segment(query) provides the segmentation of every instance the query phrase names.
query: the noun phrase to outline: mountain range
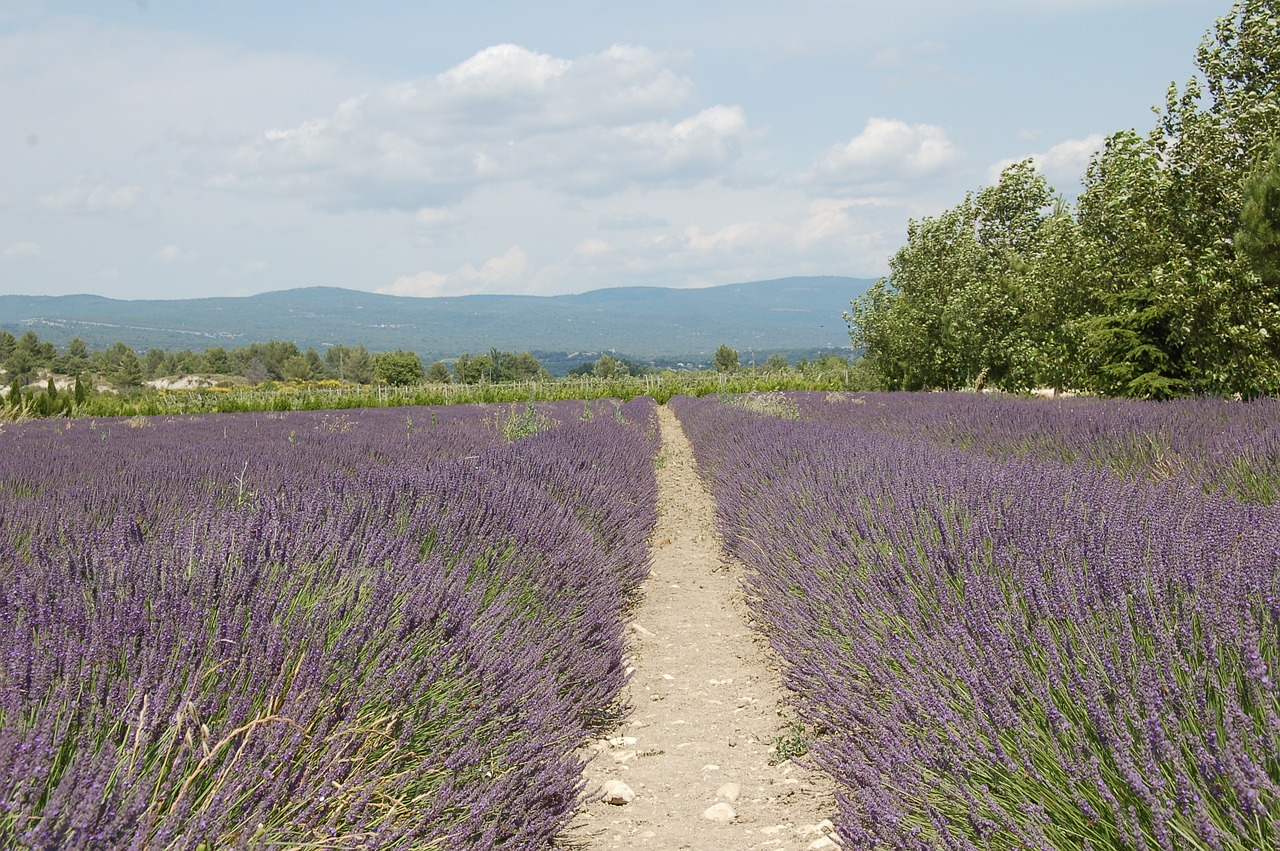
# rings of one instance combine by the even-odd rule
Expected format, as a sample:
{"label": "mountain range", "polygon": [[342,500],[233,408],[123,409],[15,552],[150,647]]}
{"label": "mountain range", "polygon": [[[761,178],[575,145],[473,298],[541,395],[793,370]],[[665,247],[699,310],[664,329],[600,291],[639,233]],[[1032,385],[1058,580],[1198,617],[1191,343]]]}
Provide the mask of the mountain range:
{"label": "mountain range", "polygon": [[120,341],[140,352],[153,347],[169,350],[240,346],[271,339],[293,341],[301,348],[360,344],[375,352],[400,348],[416,351],[425,361],[490,350],[552,352],[574,355],[610,351],[640,360],[705,362],[721,343],[739,350],[742,357],[848,347],[849,337],[841,313],[873,282],[864,279],[828,276],[787,278],[700,288],[622,287],[558,296],[476,295],[449,297],[404,297],[327,287],[291,289],[250,296],[160,300],[120,300],[90,295],[46,296],[0,295],[0,327],[17,335],[31,329],[60,348],[76,336],[96,350]]}

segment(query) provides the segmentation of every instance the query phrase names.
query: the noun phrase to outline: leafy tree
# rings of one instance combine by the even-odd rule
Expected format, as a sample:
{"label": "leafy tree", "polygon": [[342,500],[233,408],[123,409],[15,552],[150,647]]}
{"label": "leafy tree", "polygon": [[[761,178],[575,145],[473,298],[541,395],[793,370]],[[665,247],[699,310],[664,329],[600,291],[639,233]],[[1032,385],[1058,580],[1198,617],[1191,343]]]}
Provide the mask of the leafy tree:
{"label": "leafy tree", "polygon": [[1234,239],[1235,249],[1264,286],[1274,295],[1280,288],[1280,140],[1273,140],[1267,156],[1261,159],[1250,172],[1243,184],[1243,201],[1240,224]]}
{"label": "leafy tree", "polygon": [[739,367],[739,356],[737,351],[726,344],[721,344],[717,349],[713,355],[712,360],[713,365],[718,372],[731,372],[736,371]]}
{"label": "leafy tree", "polygon": [[398,349],[394,352],[384,352],[374,355],[374,372],[377,379],[391,385],[403,386],[417,384],[424,378],[425,372],[418,356],[415,352]]}
{"label": "leafy tree", "polygon": [[545,376],[546,372],[534,356],[528,352],[517,354],[492,348],[488,354],[480,355],[463,354],[454,362],[454,375],[460,383],[503,382],[521,381]]}
{"label": "leafy tree", "polygon": [[991,383],[1009,390],[1024,389],[1036,383],[1039,359],[1037,347],[1047,320],[1033,309],[1040,282],[1037,269],[1053,212],[1051,189],[1029,160],[1006,167],[998,182],[938,216],[909,222],[907,244],[890,259],[891,274],[854,302],[846,316],[852,341],[889,387],[897,389],[947,389]]}
{"label": "leafy tree", "polygon": [[427,371],[427,380],[433,383],[442,384],[446,384],[451,383],[452,377],[448,365],[442,361],[438,360],[431,363]]}
{"label": "leafy tree", "polygon": [[1241,229],[1246,197],[1241,179],[1267,158],[1280,122],[1280,3],[1275,0],[1244,0],[1218,21],[1197,50],[1196,64],[1201,79],[1191,78],[1181,91],[1171,85],[1161,119],[1150,137],[1160,151],[1169,186],[1162,207],[1156,211],[1180,251],[1159,270],[1167,292],[1171,293],[1171,341],[1178,349],[1189,389],[1209,393],[1239,393],[1248,396],[1280,389],[1280,341],[1274,333],[1278,313],[1276,290],[1258,286],[1256,273],[1234,248],[1234,237]]}
{"label": "leafy tree", "polygon": [[486,355],[474,356],[468,353],[464,353],[455,360],[454,367],[454,374],[458,382],[469,384],[477,384],[491,379],[494,365],[492,359]]}
{"label": "leafy tree", "polygon": [[324,357],[329,373],[335,375],[341,380],[354,382],[360,384],[371,384],[375,379],[373,357],[363,345],[352,347],[341,345],[334,345],[327,350]]}
{"label": "leafy tree", "polygon": [[203,355],[203,371],[212,374],[230,374],[234,371],[230,357],[225,348],[219,346],[206,349]]}
{"label": "leafy tree", "polygon": [[158,378],[165,374],[164,370],[166,359],[165,352],[161,349],[153,347],[148,350],[142,360],[142,367],[144,376],[149,379],[153,379]]}
{"label": "leafy tree", "polygon": [[607,379],[612,379],[623,373],[623,369],[617,360],[608,354],[602,354],[592,367],[592,375],[598,378]]}
{"label": "leafy tree", "polygon": [[102,352],[100,358],[101,370],[108,381],[116,387],[127,388],[139,386],[143,380],[142,365],[133,349],[121,342],[116,342]]}
{"label": "leafy tree", "polygon": [[13,352],[16,345],[16,339],[13,334],[7,331],[0,331],[0,363],[5,362]]}
{"label": "leafy tree", "polygon": [[15,341],[15,351],[26,351],[38,367],[51,367],[57,356],[56,350],[52,343],[40,341],[37,334],[32,330],[28,329]]}
{"label": "leafy tree", "polygon": [[39,366],[35,357],[30,350],[21,346],[16,346],[4,363],[5,371],[15,380],[19,381],[24,385],[34,379]]}
{"label": "leafy tree", "polygon": [[165,374],[183,376],[204,372],[204,362],[201,355],[189,349],[184,349],[179,351],[167,353],[163,369]]}
{"label": "leafy tree", "polygon": [[774,353],[769,356],[765,364],[766,369],[773,371],[786,371],[790,369],[790,364],[787,356],[781,353]]}
{"label": "leafy tree", "polygon": [[90,360],[90,354],[84,340],[76,336],[71,340],[62,356],[55,361],[54,368],[57,373],[68,375],[78,375],[88,369]]}
{"label": "leafy tree", "polygon": [[330,371],[327,364],[319,354],[313,347],[308,347],[303,356],[307,362],[311,379],[322,379],[330,376]]}
{"label": "leafy tree", "polygon": [[280,367],[280,372],[282,379],[294,381],[307,381],[313,377],[313,369],[307,358],[301,355],[294,355],[285,360]]}
{"label": "leafy tree", "polygon": [[1176,293],[1170,289],[1168,270],[1176,267],[1181,249],[1167,220],[1171,212],[1165,202],[1169,189],[1169,176],[1163,167],[1160,152],[1155,140],[1127,130],[1109,137],[1102,152],[1092,160],[1085,177],[1085,186],[1078,203],[1080,230],[1096,260],[1091,282],[1099,310],[1082,324],[1086,332],[1085,344],[1092,364],[1091,388],[1112,395],[1168,397],[1186,391],[1187,379],[1180,349],[1172,335],[1177,316]]}
{"label": "leafy tree", "polygon": [[24,384],[20,378],[16,376],[11,380],[6,399],[6,403],[14,412],[21,412],[24,407],[24,396],[23,392]]}

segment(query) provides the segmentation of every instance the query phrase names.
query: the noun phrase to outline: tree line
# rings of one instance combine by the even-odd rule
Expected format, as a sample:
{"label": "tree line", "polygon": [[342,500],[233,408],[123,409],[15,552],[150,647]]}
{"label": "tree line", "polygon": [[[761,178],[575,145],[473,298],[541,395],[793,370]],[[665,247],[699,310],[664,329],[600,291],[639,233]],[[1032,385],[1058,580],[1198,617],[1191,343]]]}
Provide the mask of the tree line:
{"label": "tree line", "polygon": [[1242,0],[1207,33],[1196,54],[1197,73],[1184,86],[1170,85],[1154,126],[1143,134],[1131,129],[1112,134],[1091,161],[1074,205],[1063,201],[1029,160],[1006,167],[996,184],[971,194],[942,214],[909,222],[906,244],[890,260],[890,273],[854,302],[845,316],[855,348],[863,348],[868,366],[887,389],[950,389],[991,386],[1014,392],[1043,386],[1121,396],[1161,398],[1191,394],[1256,396],[1280,393],[1280,76],[1280,0]]}
{"label": "tree line", "polygon": [[172,352],[153,347],[141,355],[119,341],[102,350],[90,350],[82,339],[75,338],[61,351],[29,329],[19,336],[0,330],[0,363],[8,384],[23,388],[41,376],[89,377],[121,390],[140,386],[146,381],[169,376],[207,375],[255,385],[269,382],[336,380],[356,384],[410,385],[424,381],[468,383],[518,381],[547,375],[534,355],[493,350],[481,355],[462,354],[452,365],[437,360],[425,368],[416,352],[399,349],[393,352],[370,353],[364,346],[333,345],[322,356],[313,347],[301,351],[295,343],[275,340],[231,348],[215,346],[200,352],[187,349]]}

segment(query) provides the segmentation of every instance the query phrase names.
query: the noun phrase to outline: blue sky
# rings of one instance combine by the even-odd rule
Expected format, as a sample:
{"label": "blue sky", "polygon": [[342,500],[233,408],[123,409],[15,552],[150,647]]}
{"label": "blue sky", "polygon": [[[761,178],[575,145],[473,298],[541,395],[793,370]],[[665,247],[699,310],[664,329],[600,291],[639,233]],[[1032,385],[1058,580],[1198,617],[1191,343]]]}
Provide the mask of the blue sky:
{"label": "blue sky", "polygon": [[701,286],[797,275],[879,276],[905,238],[907,220],[939,212],[995,178],[1002,163],[1034,156],[1056,190],[1071,198],[1092,150],[1112,131],[1150,128],[1168,85],[1189,78],[1198,41],[1231,3],[1184,0],[948,0],[610,3],[567,0],[474,3],[203,0],[3,0],[0,20],[0,294],[92,293],[123,298],[175,298],[244,294],[315,285],[424,296],[486,292],[556,294],[623,285]]}

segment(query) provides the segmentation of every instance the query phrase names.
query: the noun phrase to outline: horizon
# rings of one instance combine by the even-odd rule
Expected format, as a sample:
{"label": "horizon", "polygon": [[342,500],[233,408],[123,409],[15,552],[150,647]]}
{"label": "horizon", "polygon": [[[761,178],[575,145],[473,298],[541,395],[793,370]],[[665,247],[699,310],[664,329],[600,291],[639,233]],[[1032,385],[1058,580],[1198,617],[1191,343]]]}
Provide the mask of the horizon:
{"label": "horizon", "polygon": [[419,297],[495,294],[555,296],[626,286],[689,288],[799,276],[881,277],[913,218],[935,215],[996,178],[1001,165],[1031,157],[1061,195],[1073,199],[1090,155],[1111,132],[1151,128],[1168,84],[1193,77],[1196,46],[1230,4],[1185,0],[987,0],[966,4],[913,0],[888,7],[860,0],[808,0],[783,8],[760,3],[599,10],[568,0],[545,6],[436,7],[393,0],[362,6],[220,0],[204,4],[15,0],[0,11],[0,107],[9,118],[0,140],[0,294],[89,295],[131,300],[233,297],[319,286]]}
{"label": "horizon", "polygon": [[558,298],[580,296],[599,292],[625,289],[662,290],[699,290],[778,283],[786,281],[831,279],[870,283],[876,279],[845,275],[792,275],[755,281],[736,281],[713,284],[682,286],[669,286],[654,284],[628,284],[616,286],[604,286],[581,291],[545,294],[535,293],[509,293],[505,292],[467,293],[452,295],[405,295],[356,289],[337,285],[322,284],[291,287],[251,293],[227,295],[204,295],[164,297],[149,296],[134,298],[113,296],[89,292],[73,292],[50,295],[35,293],[0,293],[0,297],[27,298],[75,298],[80,297],[99,298],[115,301],[155,301],[168,302],[226,298],[231,299],[245,299],[259,296],[313,290],[337,290],[354,294],[419,299],[445,299],[475,296],[503,298]]}

